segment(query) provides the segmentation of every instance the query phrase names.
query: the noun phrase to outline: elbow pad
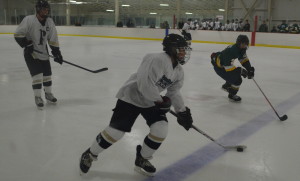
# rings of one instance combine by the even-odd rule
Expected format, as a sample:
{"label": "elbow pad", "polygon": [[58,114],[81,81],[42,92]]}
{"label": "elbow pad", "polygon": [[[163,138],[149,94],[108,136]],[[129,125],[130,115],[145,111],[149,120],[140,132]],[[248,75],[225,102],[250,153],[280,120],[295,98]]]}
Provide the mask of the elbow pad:
{"label": "elbow pad", "polygon": [[21,37],[15,37],[16,42],[23,48],[33,43],[32,42],[32,41],[27,40],[25,37],[19,38]]}

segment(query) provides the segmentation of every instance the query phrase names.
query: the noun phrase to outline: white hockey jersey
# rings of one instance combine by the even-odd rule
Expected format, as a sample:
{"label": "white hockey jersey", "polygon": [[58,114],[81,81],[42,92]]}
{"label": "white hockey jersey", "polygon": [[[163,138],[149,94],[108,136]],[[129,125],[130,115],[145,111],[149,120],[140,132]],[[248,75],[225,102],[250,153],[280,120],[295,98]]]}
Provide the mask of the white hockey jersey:
{"label": "white hockey jersey", "polygon": [[132,74],[126,82],[119,91],[116,96],[119,99],[132,104],[139,107],[146,108],[154,106],[154,101],[162,101],[160,94],[163,90],[168,89],[166,94],[171,100],[173,106],[176,112],[180,112],[185,111],[185,107],[183,99],[180,90],[183,85],[184,75],[183,68],[179,63],[174,69],[170,57],[165,53],[155,53],[153,54],[148,54],[144,57],[142,62],[136,73]]}
{"label": "white hockey jersey", "polygon": [[17,38],[21,38],[26,37],[27,40],[31,40],[33,43],[34,49],[38,51],[44,53],[42,54],[36,52],[35,51],[32,55],[35,59],[44,60],[49,60],[48,54],[47,43],[48,41],[48,44],[55,47],[59,47],[59,44],[57,35],[57,31],[54,23],[52,19],[48,17],[46,21],[44,26],[40,23],[36,16],[37,15],[30,15],[25,17],[17,28],[14,36]]}
{"label": "white hockey jersey", "polygon": [[184,25],[182,29],[183,30],[187,31],[186,32],[186,33],[190,33],[191,26],[187,23],[184,23]]}

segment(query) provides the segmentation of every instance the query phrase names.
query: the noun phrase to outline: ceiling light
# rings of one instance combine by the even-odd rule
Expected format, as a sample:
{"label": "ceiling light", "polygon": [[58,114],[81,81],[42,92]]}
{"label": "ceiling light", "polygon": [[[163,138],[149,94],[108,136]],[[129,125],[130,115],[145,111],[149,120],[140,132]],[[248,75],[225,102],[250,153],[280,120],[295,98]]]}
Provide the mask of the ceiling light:
{"label": "ceiling light", "polygon": [[225,9],[217,9],[220,11],[225,11]]}
{"label": "ceiling light", "polygon": [[194,14],[190,12],[189,12],[184,13],[187,14]]}
{"label": "ceiling light", "polygon": [[158,13],[152,12],[148,13],[150,14],[154,14],[153,15]]}
{"label": "ceiling light", "polygon": [[160,6],[169,6],[169,4],[160,4]]}
{"label": "ceiling light", "polygon": [[109,12],[114,12],[114,10],[109,9],[105,10]]}
{"label": "ceiling light", "polygon": [[129,7],[130,5],[123,4],[122,6],[125,7]]}

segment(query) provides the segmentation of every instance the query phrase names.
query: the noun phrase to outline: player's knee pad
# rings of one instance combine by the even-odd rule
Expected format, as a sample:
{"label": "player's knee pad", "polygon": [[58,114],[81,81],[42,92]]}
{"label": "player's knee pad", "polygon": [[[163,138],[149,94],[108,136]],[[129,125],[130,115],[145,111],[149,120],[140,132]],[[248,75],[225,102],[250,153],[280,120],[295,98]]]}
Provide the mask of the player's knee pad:
{"label": "player's knee pad", "polygon": [[118,130],[109,126],[106,128],[100,133],[98,135],[96,138],[96,141],[101,148],[106,149],[119,140],[124,136],[125,132]]}
{"label": "player's knee pad", "polygon": [[124,136],[125,132],[118,130],[109,126],[106,128],[100,133],[105,140],[112,144],[116,142],[122,138]]}
{"label": "player's knee pad", "polygon": [[168,122],[166,121],[160,121],[153,123],[150,127],[150,133],[146,136],[144,140],[144,144],[146,147],[145,149],[149,151],[143,151],[144,156],[146,155],[151,156],[155,150],[157,150],[166,137],[168,133]]}
{"label": "player's knee pad", "polygon": [[149,135],[151,139],[155,139],[153,140],[157,142],[161,142],[167,137],[168,131],[168,122],[166,121],[160,121],[153,123],[150,127],[150,133]]}
{"label": "player's knee pad", "polygon": [[43,78],[43,74],[41,73],[33,76],[32,77],[32,85],[33,89],[41,89]]}
{"label": "player's knee pad", "polygon": [[231,87],[230,86],[228,90],[229,94],[230,94],[234,95],[237,94],[238,90],[239,92],[239,86],[235,85],[232,84]]}
{"label": "player's knee pad", "polygon": [[51,86],[52,84],[52,80],[51,76],[43,76],[43,85],[46,86]]}

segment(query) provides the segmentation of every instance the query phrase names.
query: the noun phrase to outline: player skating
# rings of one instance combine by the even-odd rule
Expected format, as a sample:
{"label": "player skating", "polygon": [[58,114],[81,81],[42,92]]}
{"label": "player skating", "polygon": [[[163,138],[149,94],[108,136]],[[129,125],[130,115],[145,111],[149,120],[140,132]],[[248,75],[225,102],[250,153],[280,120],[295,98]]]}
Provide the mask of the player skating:
{"label": "player skating", "polygon": [[[228,92],[228,97],[230,101],[237,102],[241,102],[241,96],[236,95],[242,82],[241,75],[245,78],[251,79],[254,77],[254,73],[255,69],[251,65],[246,53],[249,45],[249,38],[245,35],[239,35],[237,38],[236,43],[227,47],[227,48],[220,52],[212,53],[211,56],[211,61],[213,65],[215,72],[222,78],[226,81],[224,85],[222,85],[222,89]],[[244,68],[240,67],[236,67],[234,64],[234,59],[238,59],[241,64]]]}
{"label": "player skating", "polygon": [[[166,137],[168,132],[168,122],[165,114],[170,110],[171,105],[173,106],[178,115],[177,122],[187,130],[190,129],[193,121],[191,116],[190,109],[185,106],[180,91],[183,84],[184,76],[182,65],[188,61],[190,54],[190,49],[186,41],[181,35],[171,34],[164,38],[163,43],[163,53],[159,53],[147,54],[144,58],[136,73],[134,73],[120,89],[116,96],[118,99],[109,125],[101,132],[97,136],[92,144],[82,155],[80,161],[80,169],[82,173],[88,173],[93,161],[97,160],[98,154],[107,149],[123,137],[126,132],[130,132],[133,125],[139,115],[142,115],[150,129],[149,133],[144,139],[143,145],[137,145],[136,150],[135,170],[141,173],[149,176],[153,176],[157,169],[149,162],[154,153],[160,146]],[[161,96],[160,93],[167,88],[166,96]]]}
{"label": "player skating", "polygon": [[[52,19],[48,17],[50,11],[50,7],[49,3],[45,0],[38,0],[36,4],[36,15],[30,15],[25,17],[17,28],[17,29],[14,35],[15,39],[20,46],[24,49],[24,55],[25,61],[32,77],[32,86],[34,93],[35,98],[35,102],[38,108],[42,109],[44,105],[44,102],[41,96],[42,92],[42,86],[44,87],[45,95],[46,100],[53,103],[57,103],[57,99],[53,96],[52,91],[52,80],[51,76],[52,74],[51,67],[48,54],[47,41],[52,51],[52,53],[56,59],[53,60],[61,64],[63,63],[63,58],[60,51],[56,28],[54,23]],[[33,51],[36,50],[37,52]]]}
{"label": "player skating", "polygon": [[191,45],[192,38],[191,35],[190,31],[191,27],[191,21],[193,20],[189,19],[188,18],[187,22],[184,23],[182,30],[182,34],[186,40],[189,46]]}

